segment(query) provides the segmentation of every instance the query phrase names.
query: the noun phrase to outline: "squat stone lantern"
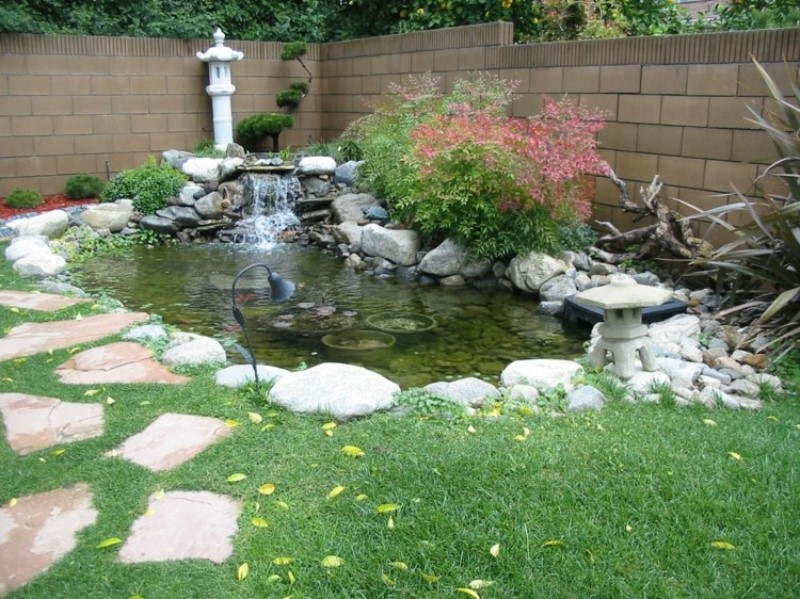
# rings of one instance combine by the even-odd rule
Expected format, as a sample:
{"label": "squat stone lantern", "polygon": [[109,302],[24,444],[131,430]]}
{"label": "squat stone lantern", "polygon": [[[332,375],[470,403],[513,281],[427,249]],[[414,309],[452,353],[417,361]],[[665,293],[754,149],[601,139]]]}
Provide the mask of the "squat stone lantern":
{"label": "squat stone lantern", "polygon": [[229,143],[233,143],[231,97],[235,92],[236,88],[231,82],[230,62],[239,61],[244,57],[242,52],[235,51],[224,45],[225,36],[221,29],[217,28],[213,35],[214,45],[205,52],[197,52],[196,56],[200,60],[209,64],[209,84],[206,88],[207,93],[212,99],[212,107],[215,149],[225,150]]}
{"label": "squat stone lantern", "polygon": [[665,289],[638,284],[631,276],[621,274],[610,276],[611,280],[610,285],[589,289],[575,295],[575,301],[581,304],[601,308],[604,313],[604,322],[598,325],[600,338],[589,355],[589,364],[596,367],[603,367],[607,358],[607,354],[611,353],[613,365],[611,370],[622,379],[628,379],[634,376],[637,353],[645,371],[656,371],[655,359],[647,342],[647,326],[642,323],[642,308],[661,305],[671,299],[673,291]]}

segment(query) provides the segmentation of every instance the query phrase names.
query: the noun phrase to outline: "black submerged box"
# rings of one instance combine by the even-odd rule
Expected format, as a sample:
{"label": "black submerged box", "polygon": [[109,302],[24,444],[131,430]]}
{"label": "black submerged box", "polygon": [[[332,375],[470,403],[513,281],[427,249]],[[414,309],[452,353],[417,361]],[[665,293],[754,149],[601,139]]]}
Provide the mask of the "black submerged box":
{"label": "black submerged box", "polygon": [[[570,296],[564,299],[563,322],[573,326],[592,326],[599,322],[603,322],[604,317],[602,308],[581,304],[576,301],[574,296]],[[658,306],[646,307],[642,309],[642,323],[647,324],[661,321],[675,315],[684,313],[689,305],[685,302],[674,298],[669,301]]]}

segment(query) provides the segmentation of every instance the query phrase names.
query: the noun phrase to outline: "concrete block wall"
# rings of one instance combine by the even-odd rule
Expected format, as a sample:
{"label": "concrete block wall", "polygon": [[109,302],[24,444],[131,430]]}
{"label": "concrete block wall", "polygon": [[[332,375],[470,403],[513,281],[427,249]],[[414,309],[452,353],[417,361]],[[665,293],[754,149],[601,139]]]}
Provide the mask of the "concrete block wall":
{"label": "concrete block wall", "polygon": [[[203,139],[213,139],[211,100],[204,90],[208,82],[208,66],[194,56],[211,45],[211,40],[188,40],[4,34],[0,36],[0,198],[19,187],[33,188],[44,194],[62,193],[69,176],[85,172],[103,177],[140,165],[147,157],[172,148],[189,149]],[[246,54],[243,61],[232,63],[232,79],[238,90],[231,100],[235,123],[252,113],[278,111],[274,95],[296,79],[306,80],[306,74],[295,61],[285,62],[280,59],[282,44],[226,41],[227,45]],[[298,147],[319,136],[319,101],[312,82],[311,92],[296,112],[294,128],[281,136],[281,143]],[[311,47],[305,64],[318,76],[318,47]]]}
{"label": "concrete block wall", "polygon": [[[658,173],[666,185],[662,196],[676,206],[682,201],[704,208],[726,202],[733,185],[743,191],[775,156],[768,137],[747,120],[750,109],[763,116],[772,109],[772,102],[750,59],[762,62],[786,93],[800,66],[800,29],[568,42],[514,46],[512,24],[498,23],[311,46],[305,61],[314,75],[311,92],[295,114],[296,126],[281,135],[281,144],[297,148],[313,141],[334,139],[356,118],[369,113],[390,82],[427,71],[441,78],[443,91],[473,71],[485,71],[522,82],[511,114],[524,118],[538,113],[545,96],[568,96],[607,113],[608,123],[599,136],[601,151],[619,175],[629,183],[632,197]],[[69,176],[85,171],[105,176],[108,161],[110,174],[139,165],[144,158],[170,148],[188,149],[202,139],[212,137],[210,99],[205,93],[207,66],[195,58],[195,52],[207,49],[211,41],[55,36],[0,35],[0,197],[17,187],[31,187],[46,194],[60,193]],[[246,54],[243,61],[232,64],[234,123],[253,113],[276,111],[275,94],[306,75],[296,62],[280,61],[281,44],[226,40],[227,45]],[[595,217],[625,227],[631,218],[620,211],[616,187],[601,178],[597,187]]]}

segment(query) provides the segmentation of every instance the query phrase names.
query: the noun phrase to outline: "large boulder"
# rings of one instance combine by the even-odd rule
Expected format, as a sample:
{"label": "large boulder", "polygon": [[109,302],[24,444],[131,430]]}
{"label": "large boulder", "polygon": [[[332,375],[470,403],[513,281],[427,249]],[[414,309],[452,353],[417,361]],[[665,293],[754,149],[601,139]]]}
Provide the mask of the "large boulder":
{"label": "large boulder", "polygon": [[101,230],[106,229],[113,233],[121,232],[127,225],[133,213],[132,201],[128,200],[120,200],[122,201],[111,203],[103,203],[85,210],[81,215],[83,222],[89,226],[94,230]]}
{"label": "large boulder", "polygon": [[48,238],[52,239],[60,237],[66,230],[69,224],[69,215],[64,210],[52,210],[33,217],[18,220],[8,223],[8,227],[14,232],[16,236],[37,235],[42,235]]}
{"label": "large boulder", "polygon": [[[227,367],[219,371],[215,375],[215,382],[217,385],[231,388],[238,388],[255,381],[255,374],[251,365],[236,365]],[[256,368],[258,372],[259,381],[263,383],[270,383],[289,373],[290,371],[280,368],[272,366],[257,364]]]}
{"label": "large boulder", "polygon": [[484,404],[486,400],[495,398],[500,395],[499,391],[490,383],[474,377],[470,377],[450,382],[437,382],[426,385],[423,389],[439,397],[447,399],[465,406],[478,407]]}
{"label": "large boulder", "polygon": [[501,384],[505,387],[511,387],[522,384],[531,386],[541,390],[554,388],[561,384],[567,390],[571,390],[573,386],[571,380],[577,375],[583,371],[582,367],[576,362],[570,360],[548,359],[531,359],[511,362],[501,373]]}
{"label": "large boulder", "polygon": [[203,219],[219,219],[223,214],[225,209],[229,207],[230,202],[224,199],[220,193],[215,191],[202,197],[195,202],[194,209]]}
{"label": "large boulder", "polygon": [[329,414],[341,421],[389,408],[393,401],[393,395],[401,389],[397,384],[376,373],[362,367],[337,363],[324,363],[302,371],[289,373],[277,379],[270,392],[271,401],[291,411],[300,413],[319,412]]}
{"label": "large boulder", "polygon": [[155,233],[172,235],[177,232],[179,228],[172,219],[154,214],[144,216],[140,221],[139,226],[141,229],[155,232]]}
{"label": "large boulder", "polygon": [[360,245],[361,243],[362,227],[353,221],[346,221],[339,224],[334,231],[334,235],[338,241],[352,245]]}
{"label": "large boulder", "polygon": [[359,221],[364,220],[364,209],[374,206],[380,207],[380,203],[374,196],[364,193],[362,194],[345,194],[338,197],[331,203],[331,211],[337,222],[341,223],[349,221]]}
{"label": "large boulder", "polygon": [[343,184],[352,187],[355,183],[358,177],[358,169],[363,163],[363,161],[352,161],[352,160],[337,166],[335,173],[335,182]]}
{"label": "large boulder", "polygon": [[412,230],[403,230],[387,229],[376,224],[370,224],[363,227],[361,238],[361,246],[364,253],[370,256],[377,256],[404,266],[410,266],[416,264],[416,256],[420,246],[420,241],[418,233]]}
{"label": "large boulder", "polygon": [[155,214],[160,217],[172,220],[178,229],[187,228],[193,228],[197,227],[202,219],[198,213],[194,208],[175,206],[169,206],[169,207],[157,210]]}
{"label": "large boulder", "polygon": [[543,253],[533,251],[525,256],[520,255],[511,259],[506,275],[516,287],[524,291],[538,293],[541,286],[550,279],[567,271],[569,265],[562,260],[555,258]]}

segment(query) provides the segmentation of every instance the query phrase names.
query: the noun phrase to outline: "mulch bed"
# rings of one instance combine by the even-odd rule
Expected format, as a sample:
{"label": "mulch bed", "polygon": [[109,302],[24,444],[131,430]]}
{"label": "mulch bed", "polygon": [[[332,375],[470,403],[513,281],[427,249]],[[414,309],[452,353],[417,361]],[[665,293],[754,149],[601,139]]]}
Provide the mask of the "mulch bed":
{"label": "mulch bed", "polygon": [[4,198],[0,198],[0,220],[5,220],[17,215],[35,212],[43,212],[75,206],[98,203],[96,199],[88,199],[74,200],[69,198],[63,194],[58,194],[44,197],[44,202],[35,208],[13,208],[6,206]]}

